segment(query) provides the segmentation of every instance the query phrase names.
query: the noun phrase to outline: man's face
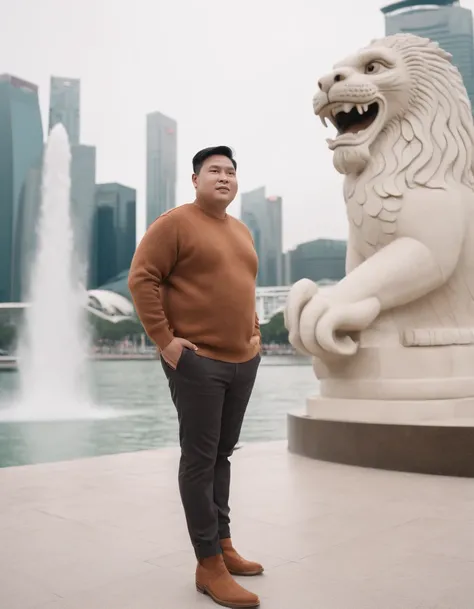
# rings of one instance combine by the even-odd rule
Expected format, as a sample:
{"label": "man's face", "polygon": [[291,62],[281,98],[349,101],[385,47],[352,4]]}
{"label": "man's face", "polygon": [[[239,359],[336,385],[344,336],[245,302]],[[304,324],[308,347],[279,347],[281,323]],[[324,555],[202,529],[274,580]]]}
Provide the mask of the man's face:
{"label": "man's face", "polygon": [[193,174],[193,183],[195,187],[197,198],[221,206],[227,207],[234,199],[237,193],[238,187],[236,172],[231,160],[225,156],[217,155],[207,158],[198,174]]}

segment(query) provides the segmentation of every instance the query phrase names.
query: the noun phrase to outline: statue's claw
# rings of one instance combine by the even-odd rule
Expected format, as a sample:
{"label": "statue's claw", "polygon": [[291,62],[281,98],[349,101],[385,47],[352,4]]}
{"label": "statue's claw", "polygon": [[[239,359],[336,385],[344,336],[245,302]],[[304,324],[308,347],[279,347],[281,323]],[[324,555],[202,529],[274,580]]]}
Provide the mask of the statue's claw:
{"label": "statue's claw", "polygon": [[355,354],[358,349],[358,343],[352,339],[348,332],[360,331],[368,328],[380,313],[380,301],[374,296],[358,302],[338,303],[332,292],[324,293],[319,292],[317,284],[307,279],[303,279],[294,284],[289,295],[284,313],[285,325],[289,332],[289,340],[293,347],[302,354],[315,356],[324,359],[338,357],[347,357]]}
{"label": "statue's claw", "polygon": [[317,342],[321,348],[328,352],[342,356],[347,356],[354,355],[358,348],[358,343],[353,340],[350,336],[346,335],[338,337],[337,332],[341,332],[360,331],[367,328],[376,318],[380,312],[380,303],[377,298],[373,297],[358,302],[338,305],[333,305],[320,319],[316,326],[315,337]]}
{"label": "statue's claw", "polygon": [[320,356],[321,350],[316,337],[316,330],[320,319],[328,309],[329,305],[329,300],[319,293],[316,293],[306,305],[303,310],[301,315],[299,328],[301,340],[306,350],[314,356]]}
{"label": "statue's claw", "polygon": [[312,297],[318,292],[318,288],[317,284],[308,279],[302,279],[294,284],[290,291],[284,313],[285,326],[289,333],[289,339],[290,343],[296,350],[305,355],[312,355],[305,347],[301,339],[300,330],[300,319],[303,310]]}

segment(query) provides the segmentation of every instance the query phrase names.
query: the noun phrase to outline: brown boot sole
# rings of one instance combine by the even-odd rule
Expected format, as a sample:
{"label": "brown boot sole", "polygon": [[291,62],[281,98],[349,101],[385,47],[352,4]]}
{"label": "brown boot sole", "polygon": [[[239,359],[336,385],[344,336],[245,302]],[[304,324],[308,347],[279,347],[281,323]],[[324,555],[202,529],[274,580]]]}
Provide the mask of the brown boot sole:
{"label": "brown boot sole", "polygon": [[229,573],[234,576],[242,576],[247,577],[256,576],[260,575],[264,573],[264,569],[259,570],[243,572],[235,571],[228,569]]}
{"label": "brown boot sole", "polygon": [[216,597],[205,587],[196,582],[196,587],[197,591],[205,595],[207,595],[217,604],[221,606],[226,607],[230,609],[252,609],[256,608],[260,606],[260,602],[254,603],[229,603],[221,600]]}

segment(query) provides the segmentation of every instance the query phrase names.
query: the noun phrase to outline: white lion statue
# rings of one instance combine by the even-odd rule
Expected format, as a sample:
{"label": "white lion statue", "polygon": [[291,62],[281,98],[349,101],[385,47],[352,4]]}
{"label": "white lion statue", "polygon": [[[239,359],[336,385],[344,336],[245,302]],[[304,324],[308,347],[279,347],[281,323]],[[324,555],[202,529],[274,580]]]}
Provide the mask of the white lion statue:
{"label": "white lion statue", "polygon": [[335,286],[323,289],[305,278],[295,284],[290,292],[284,317],[291,342],[298,351],[315,356],[315,372],[322,381],[322,395],[342,397],[413,399],[474,396],[474,188],[473,163],[474,129],[470,103],[458,70],[450,63],[451,56],[432,41],[409,34],[399,34],[378,40],[334,66],[333,71],[321,78],[313,101],[315,114],[338,130],[336,138],[327,140],[337,171],[345,175],[344,194],[349,224],[345,278]]}

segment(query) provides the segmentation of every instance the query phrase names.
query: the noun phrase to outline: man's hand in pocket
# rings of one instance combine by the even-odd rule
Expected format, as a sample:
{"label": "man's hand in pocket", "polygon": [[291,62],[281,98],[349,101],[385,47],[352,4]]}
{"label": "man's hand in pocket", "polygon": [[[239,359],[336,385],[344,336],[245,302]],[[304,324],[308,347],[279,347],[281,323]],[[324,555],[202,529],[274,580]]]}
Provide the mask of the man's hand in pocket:
{"label": "man's hand in pocket", "polygon": [[176,370],[179,360],[182,355],[183,349],[188,349],[194,351],[198,349],[195,345],[186,339],[182,338],[175,337],[169,344],[166,348],[161,351],[161,354],[166,363],[172,368]]}

